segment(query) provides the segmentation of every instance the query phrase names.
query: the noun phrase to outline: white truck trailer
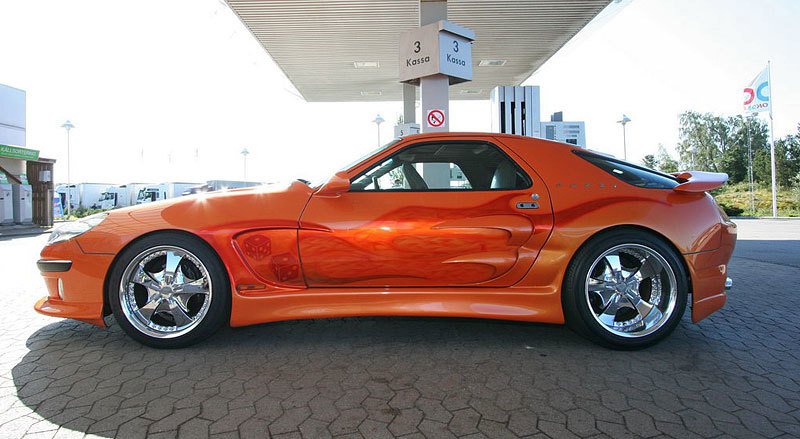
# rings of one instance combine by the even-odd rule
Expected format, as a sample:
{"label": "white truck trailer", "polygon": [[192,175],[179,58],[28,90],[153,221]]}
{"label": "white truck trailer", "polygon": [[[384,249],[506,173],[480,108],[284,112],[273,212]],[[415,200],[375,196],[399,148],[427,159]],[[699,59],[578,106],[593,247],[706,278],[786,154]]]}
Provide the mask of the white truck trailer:
{"label": "white truck trailer", "polygon": [[105,210],[130,206],[137,204],[137,200],[140,190],[145,187],[153,185],[146,183],[129,183],[121,185],[115,186],[110,186],[101,194],[99,202],[100,208]]}
{"label": "white truck trailer", "polygon": [[192,187],[200,185],[198,183],[172,182],[155,185],[148,185],[141,188],[138,193],[137,197],[136,204],[142,204],[174,198],[182,195],[184,191],[185,191]]}
{"label": "white truck trailer", "polygon": [[67,190],[69,190],[71,209],[84,208],[100,208],[100,196],[108,187],[109,183],[79,183],[69,185],[63,184],[56,186],[55,192],[61,196],[62,206],[66,213]]}

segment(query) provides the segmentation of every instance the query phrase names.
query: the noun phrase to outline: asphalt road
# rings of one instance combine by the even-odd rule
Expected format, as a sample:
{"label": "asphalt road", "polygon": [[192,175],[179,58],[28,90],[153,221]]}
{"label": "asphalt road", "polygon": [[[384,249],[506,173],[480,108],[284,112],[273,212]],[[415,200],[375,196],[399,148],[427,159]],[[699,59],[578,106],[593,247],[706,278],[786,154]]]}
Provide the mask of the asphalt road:
{"label": "asphalt road", "polygon": [[800,221],[740,220],[740,240],[728,273],[736,280],[726,308],[695,326],[686,317],[671,338],[650,349],[637,352],[619,352],[600,348],[558,326],[461,319],[361,318],[276,323],[222,331],[206,343],[185,350],[159,351],[143,347],[125,337],[116,325],[104,330],[86,324],[40,316],[33,312],[32,303],[45,292],[34,263],[45,236],[0,240],[0,318],[0,437],[81,437],[87,434],[102,437],[331,437],[631,437],[800,437],[800,297],[797,286],[800,263]]}

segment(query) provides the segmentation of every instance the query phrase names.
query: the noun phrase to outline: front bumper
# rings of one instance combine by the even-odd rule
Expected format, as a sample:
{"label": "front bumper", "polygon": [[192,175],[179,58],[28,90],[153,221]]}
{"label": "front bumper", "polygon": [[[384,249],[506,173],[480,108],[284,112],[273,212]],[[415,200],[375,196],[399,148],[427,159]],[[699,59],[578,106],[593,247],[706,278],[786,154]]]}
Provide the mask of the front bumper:
{"label": "front bumper", "polygon": [[103,297],[105,278],[114,256],[106,254],[86,254],[74,240],[69,240],[44,247],[37,265],[48,289],[48,295],[35,303],[34,308],[39,313],[55,317],[76,319],[99,326],[105,326],[103,318]]}

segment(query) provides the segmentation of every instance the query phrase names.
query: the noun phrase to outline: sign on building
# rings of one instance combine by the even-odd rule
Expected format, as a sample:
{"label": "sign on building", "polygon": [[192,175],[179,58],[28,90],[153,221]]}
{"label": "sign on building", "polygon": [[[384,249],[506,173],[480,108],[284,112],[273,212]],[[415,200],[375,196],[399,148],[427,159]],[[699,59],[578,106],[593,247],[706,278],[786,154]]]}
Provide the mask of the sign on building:
{"label": "sign on building", "polygon": [[39,156],[39,151],[25,148],[0,144],[0,157],[19,159],[26,160],[38,160]]}
{"label": "sign on building", "polygon": [[457,24],[444,20],[402,33],[400,37],[399,66],[399,78],[401,82],[412,83],[417,83],[419,78],[439,74],[447,75],[451,85],[472,80],[472,42],[475,38],[474,32]]}

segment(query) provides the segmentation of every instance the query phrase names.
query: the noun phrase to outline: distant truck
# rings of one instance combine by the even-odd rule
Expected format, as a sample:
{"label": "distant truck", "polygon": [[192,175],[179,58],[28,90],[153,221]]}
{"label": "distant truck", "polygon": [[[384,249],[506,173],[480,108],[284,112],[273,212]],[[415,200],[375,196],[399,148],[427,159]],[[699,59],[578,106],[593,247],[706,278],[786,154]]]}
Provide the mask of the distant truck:
{"label": "distant truck", "polygon": [[78,208],[100,208],[100,196],[110,184],[106,183],[79,183],[69,185],[63,184],[56,186],[55,193],[60,196],[63,209],[66,213],[67,193],[69,189],[71,211]]}
{"label": "distant truck", "polygon": [[260,182],[237,181],[227,180],[210,180],[205,183],[190,188],[183,192],[182,195],[186,195],[209,192],[221,190],[241,188],[257,186],[264,184]]}
{"label": "distant truck", "polygon": [[99,204],[101,209],[106,210],[136,205],[139,192],[142,188],[153,185],[146,183],[128,183],[122,185],[110,186],[102,193],[99,199]]}
{"label": "distant truck", "polygon": [[187,190],[192,187],[200,185],[200,183],[172,182],[168,183],[163,183],[156,185],[148,185],[141,188],[138,193],[137,197],[136,204],[144,204],[157,201],[160,201],[180,196]]}

